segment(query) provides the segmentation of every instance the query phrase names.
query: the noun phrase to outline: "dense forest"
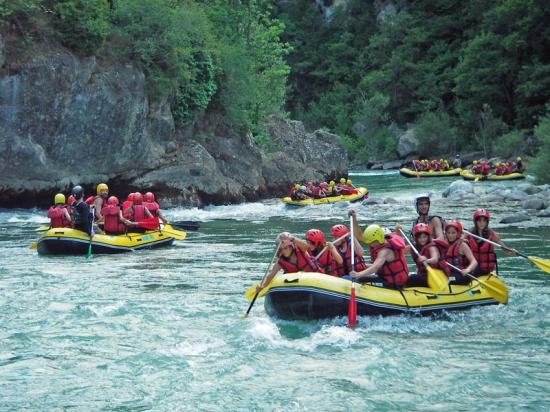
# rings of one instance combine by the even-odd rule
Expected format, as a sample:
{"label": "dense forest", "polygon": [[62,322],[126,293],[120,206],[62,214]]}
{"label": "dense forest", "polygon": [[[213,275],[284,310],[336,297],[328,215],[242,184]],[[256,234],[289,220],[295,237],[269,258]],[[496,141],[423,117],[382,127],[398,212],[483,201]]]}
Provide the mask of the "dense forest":
{"label": "dense forest", "polygon": [[[263,131],[263,120],[272,113],[303,121],[310,129],[325,128],[340,136],[352,160],[361,161],[396,158],[396,130],[413,128],[421,156],[443,156],[465,151],[481,151],[486,158],[528,156],[528,169],[543,181],[550,181],[547,171],[550,161],[550,2],[537,0],[324,1],[206,0],[0,0],[0,28],[8,57],[13,52],[23,53],[32,44],[54,40],[81,56],[94,55],[103,62],[123,61],[136,65],[146,74],[150,99],[169,99],[178,126],[191,124],[198,112],[215,111],[223,113],[237,131],[253,133],[257,143],[269,151],[273,144]],[[8,61],[1,69],[4,76],[17,70],[16,62]]]}

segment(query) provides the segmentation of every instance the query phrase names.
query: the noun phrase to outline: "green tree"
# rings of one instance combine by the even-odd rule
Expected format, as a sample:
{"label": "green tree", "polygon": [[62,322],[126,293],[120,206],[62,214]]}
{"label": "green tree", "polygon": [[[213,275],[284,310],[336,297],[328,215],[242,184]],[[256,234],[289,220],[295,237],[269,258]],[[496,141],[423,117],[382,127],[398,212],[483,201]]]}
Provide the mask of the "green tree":
{"label": "green tree", "polygon": [[57,35],[62,43],[77,53],[84,55],[92,55],[101,47],[109,32],[108,14],[109,8],[107,0],[61,0],[50,3],[55,16],[54,23],[54,27]]}
{"label": "green tree", "polygon": [[286,81],[290,69],[283,59],[290,49],[280,38],[285,26],[279,21],[271,16],[271,2],[264,0],[251,0],[247,1],[235,0],[204,1],[207,6],[208,15],[215,29],[221,68],[220,85],[217,96],[218,102],[236,127],[259,132],[264,120],[269,114],[282,114],[286,93]]}
{"label": "green tree", "polygon": [[[547,114],[541,118],[538,124],[534,128],[534,134],[538,141],[539,146],[538,155],[529,162],[528,166],[540,183],[550,183],[550,176],[548,172],[550,168],[550,115]],[[546,109],[550,109],[548,105]]]}
{"label": "green tree", "polygon": [[173,96],[172,109],[177,124],[185,124],[191,122],[193,110],[204,109],[208,106],[217,89],[217,77],[218,69],[213,40],[210,35],[212,28],[202,8],[190,2],[178,3],[171,0],[118,0],[112,14],[113,35],[110,40],[110,51],[118,58],[133,62],[145,72],[150,97]]}

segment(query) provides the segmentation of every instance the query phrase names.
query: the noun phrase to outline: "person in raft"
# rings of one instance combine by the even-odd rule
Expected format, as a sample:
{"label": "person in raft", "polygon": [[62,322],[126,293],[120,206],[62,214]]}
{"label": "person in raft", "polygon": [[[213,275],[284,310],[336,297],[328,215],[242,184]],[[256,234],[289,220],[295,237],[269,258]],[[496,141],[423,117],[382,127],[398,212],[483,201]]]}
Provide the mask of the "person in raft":
{"label": "person in raft", "polygon": [[[363,256],[364,252],[362,247],[356,237],[352,240],[350,236],[345,236],[350,232],[347,226],[341,224],[337,224],[331,227],[330,231],[333,242],[338,252],[342,257],[342,264],[337,265],[335,276],[342,277],[349,274],[351,270],[361,271],[366,268]],[[351,242],[354,242],[354,260],[352,265]]]}
{"label": "person in raft", "polygon": [[434,269],[442,270],[448,277],[450,274],[450,269],[444,259],[448,245],[445,240],[437,239],[432,238],[432,233],[430,227],[424,223],[418,223],[413,229],[413,234],[415,246],[419,253],[418,257],[411,249],[411,254],[416,264],[416,274],[409,276],[406,286],[413,286],[428,287],[427,278],[427,269],[424,262]]}
{"label": "person in raft", "polygon": [[103,225],[105,233],[111,235],[126,233],[127,229],[127,226],[136,226],[137,224],[123,217],[122,212],[119,206],[119,199],[115,196],[110,196],[107,201],[107,204],[101,209],[101,220],[97,222]]}
{"label": "person in raft", "polygon": [[50,207],[47,213],[47,217],[50,218],[50,228],[71,227],[72,225],[72,220],[66,204],[65,195],[59,193],[54,196],[54,205]]}
{"label": "person in raft", "polygon": [[168,224],[168,222],[161,212],[159,204],[155,201],[155,197],[153,193],[151,192],[146,192],[143,196],[144,205],[149,211],[152,215],[153,217],[157,217],[164,225]]}
{"label": "person in raft", "polygon": [[338,265],[342,265],[343,259],[332,242],[326,242],[324,234],[320,229],[312,228],[305,232],[305,241],[300,239],[294,238],[294,244],[304,252],[307,252],[314,256],[317,261],[319,271],[328,275],[336,276],[336,269]]}
{"label": "person in raft", "polygon": [[351,210],[348,212],[352,217],[354,228],[354,233],[362,235],[362,240],[369,246],[371,263],[366,265],[366,269],[359,271],[350,271],[350,277],[362,283],[364,282],[381,283],[382,286],[395,289],[402,288],[407,282],[409,271],[404,251],[405,245],[403,238],[394,233],[385,234],[384,230],[377,224],[371,224],[362,232],[357,221],[355,211]]}
{"label": "person in raft", "polygon": [[465,274],[472,274],[476,271],[478,264],[467,241],[462,239],[463,229],[462,224],[457,220],[450,220],[445,227],[445,235],[447,242],[449,245],[445,254],[445,261],[460,269],[459,271],[451,267],[449,279],[451,284],[469,284],[471,279]]}
{"label": "person in raft", "polygon": [[276,241],[278,245],[276,253],[279,258],[269,273],[257,287],[257,292],[268,285],[276,274],[281,270],[285,273],[293,273],[301,271],[310,272],[320,272],[316,259],[307,252],[302,250],[296,244],[296,239],[288,232],[282,232],[277,237]]}
{"label": "person in raft", "polygon": [[72,195],[76,200],[71,204],[74,223],[73,228],[80,230],[93,237],[93,214],[90,209],[90,206],[83,200],[84,192],[82,186],[77,185],[72,188]]}
{"label": "person in raft", "polygon": [[428,194],[422,194],[414,197],[414,204],[418,215],[417,219],[413,223],[413,227],[420,223],[424,223],[428,225],[432,234],[434,238],[439,239],[444,239],[444,220],[440,216],[434,215],[430,215],[429,211],[431,204],[430,198]]}
{"label": "person in raft", "polygon": [[[469,236],[467,237],[469,246],[472,251],[474,256],[478,263],[478,267],[474,274],[476,276],[490,273],[495,270],[498,271],[497,259],[493,245],[483,240]],[[502,249],[505,254],[511,256],[518,255],[515,249],[507,247],[501,239],[497,232],[489,228],[490,212],[485,209],[477,209],[473,215],[473,220],[474,226],[469,232],[482,238],[496,243],[502,246]]]}

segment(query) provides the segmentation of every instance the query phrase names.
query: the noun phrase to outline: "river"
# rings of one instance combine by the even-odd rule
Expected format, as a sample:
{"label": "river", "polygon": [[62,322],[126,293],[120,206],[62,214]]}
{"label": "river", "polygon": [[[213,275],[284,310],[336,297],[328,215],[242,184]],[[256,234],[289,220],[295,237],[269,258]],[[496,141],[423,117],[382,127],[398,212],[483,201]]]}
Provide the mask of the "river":
{"label": "river", "polygon": [[[69,256],[40,256],[28,246],[38,237],[35,228],[47,222],[44,210],[0,210],[0,410],[235,411],[426,411],[449,410],[550,411],[550,349],[549,344],[550,276],[525,259],[499,254],[500,273],[510,290],[509,304],[450,313],[436,318],[397,317],[360,317],[356,329],[348,329],[344,318],[311,322],[283,321],[267,317],[260,298],[246,319],[241,318],[248,306],[242,292],[263,276],[274,253],[276,234],[286,230],[301,236],[308,228],[317,227],[326,232],[334,223],[348,223],[346,203],[303,208],[289,208],[275,198],[261,202],[196,209],[177,208],[164,211],[169,220],[200,220],[201,229],[169,247],[119,255]],[[456,204],[440,196],[453,178],[405,179],[393,171],[351,171],[354,184],[368,186],[371,197],[393,198],[396,202],[376,205],[354,205],[362,226],[373,222],[392,227],[397,223],[409,226],[414,215],[413,194],[432,192],[432,212],[448,218],[461,218],[467,228],[476,206],[488,207],[494,217],[491,224],[508,244],[530,256],[549,258],[550,220],[540,219],[512,226],[498,224],[500,218],[518,208],[517,204]],[[477,182],[476,190],[487,185],[511,185],[515,183]]]}

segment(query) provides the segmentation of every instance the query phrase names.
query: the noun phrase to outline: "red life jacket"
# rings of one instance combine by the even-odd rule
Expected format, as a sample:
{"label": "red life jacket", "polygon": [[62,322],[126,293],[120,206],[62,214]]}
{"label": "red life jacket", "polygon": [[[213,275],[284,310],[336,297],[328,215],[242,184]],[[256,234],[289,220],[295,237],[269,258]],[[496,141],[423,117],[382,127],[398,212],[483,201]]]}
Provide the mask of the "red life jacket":
{"label": "red life jacket", "polygon": [[145,207],[143,204],[139,205],[134,204],[132,207],[133,209],[132,220],[135,222],[143,221],[145,217],[145,210],[144,212]]}
{"label": "red life jacket", "polygon": [[130,219],[132,218],[132,212],[131,207],[133,204],[133,202],[128,200],[127,200],[122,203],[122,207],[123,215],[125,218]]}
{"label": "red life jacket", "polygon": [[[330,250],[331,249],[326,248],[323,252],[317,259],[317,263],[319,268],[319,272],[335,276],[336,274],[336,262]],[[320,250],[314,251],[317,255]]]}
{"label": "red life jacket", "polygon": [[[343,259],[343,263],[340,265],[336,264],[336,276],[341,277],[347,274],[352,270],[351,257],[351,237],[346,237],[345,241],[347,245],[345,253],[338,249],[338,251]],[[355,257],[355,265],[354,270],[358,272],[364,270],[366,267],[363,257],[356,253],[354,257]]]}
{"label": "red life jacket", "polygon": [[159,215],[159,204],[155,201],[153,202],[145,202],[144,205],[150,212],[153,216],[154,217],[158,217]]}
{"label": "red life jacket", "polygon": [[296,257],[296,263],[291,262],[282,255],[279,258],[278,262],[279,266],[283,269],[284,273],[293,273],[301,271],[310,272],[318,272],[318,267],[315,258],[304,252],[296,246],[292,246],[294,250]]}
{"label": "red life jacket", "polygon": [[[447,242],[441,239],[433,239],[433,240],[421,248],[420,255],[430,258],[429,251],[429,247],[436,246],[439,252],[439,259],[436,265],[436,268],[442,270],[448,277],[451,272],[449,266],[445,262],[446,252],[449,246]],[[419,262],[416,256],[415,261],[417,268],[417,273],[420,274],[425,275],[427,272],[426,268],[424,264]]]}
{"label": "red life jacket", "polygon": [[[468,243],[478,263],[478,272],[482,274],[489,273],[495,269],[496,263],[496,255],[494,252],[494,246],[489,243],[484,241],[478,240],[470,236],[468,239]],[[487,236],[484,232],[483,237],[489,240],[494,241],[494,236],[493,231],[489,230]],[[474,232],[475,228],[471,231]]]}
{"label": "red life jacket", "polygon": [[374,262],[377,257],[379,252],[384,249],[390,249],[394,254],[394,260],[391,262],[384,262],[383,266],[378,274],[383,277],[385,282],[392,285],[401,286],[405,284],[408,278],[409,270],[406,258],[403,252],[405,245],[401,237],[393,233],[386,235],[386,243],[375,247],[371,245],[370,252],[371,261]]}
{"label": "red life jacket", "polygon": [[97,196],[94,196],[92,195],[88,197],[85,201],[86,204],[91,205],[93,204]]}
{"label": "red life jacket", "polygon": [[465,256],[460,254],[460,246],[462,243],[462,239],[459,238],[449,245],[445,255],[445,260],[458,268],[463,269],[467,267],[469,263]]}
{"label": "red life jacket", "polygon": [[101,209],[101,213],[104,218],[104,228],[105,232],[110,233],[125,233],[125,226],[119,219],[119,210],[118,206],[112,205],[107,205]]}
{"label": "red life jacket", "polygon": [[48,210],[47,216],[51,219],[50,226],[52,228],[69,227],[71,226],[70,222],[66,218],[64,212],[65,206],[53,206]]}

